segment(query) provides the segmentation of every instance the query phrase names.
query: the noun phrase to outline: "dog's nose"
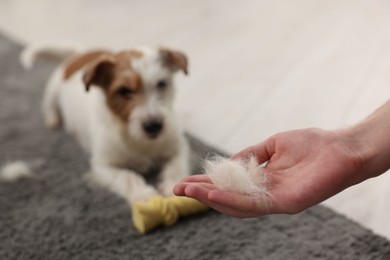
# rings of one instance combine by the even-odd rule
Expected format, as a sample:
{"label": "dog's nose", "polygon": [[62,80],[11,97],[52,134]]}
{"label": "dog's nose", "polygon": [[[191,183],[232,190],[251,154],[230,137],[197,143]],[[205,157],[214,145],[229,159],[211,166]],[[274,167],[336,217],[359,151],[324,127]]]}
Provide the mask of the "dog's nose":
{"label": "dog's nose", "polygon": [[153,138],[157,136],[161,131],[163,127],[163,123],[161,119],[154,118],[156,119],[149,120],[144,122],[143,124],[143,128],[148,135]]}

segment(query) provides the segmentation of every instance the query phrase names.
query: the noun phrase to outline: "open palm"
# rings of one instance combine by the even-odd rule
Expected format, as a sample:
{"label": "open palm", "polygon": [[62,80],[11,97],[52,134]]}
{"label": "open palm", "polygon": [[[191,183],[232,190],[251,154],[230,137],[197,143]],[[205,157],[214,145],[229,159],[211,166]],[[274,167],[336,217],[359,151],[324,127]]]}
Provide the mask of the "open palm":
{"label": "open palm", "polygon": [[250,147],[233,156],[232,160],[255,155],[260,163],[267,162],[264,173],[269,176],[270,182],[269,189],[271,197],[263,199],[244,194],[222,191],[214,186],[207,175],[195,175],[184,178],[174,189],[175,195],[192,197],[223,213],[240,218],[255,217],[267,214],[283,213],[292,214],[297,213],[326,199],[352,185],[360,182],[359,174],[362,170],[362,165],[357,154],[347,146],[336,132],[317,129],[305,129],[281,133],[273,136],[261,143]]}

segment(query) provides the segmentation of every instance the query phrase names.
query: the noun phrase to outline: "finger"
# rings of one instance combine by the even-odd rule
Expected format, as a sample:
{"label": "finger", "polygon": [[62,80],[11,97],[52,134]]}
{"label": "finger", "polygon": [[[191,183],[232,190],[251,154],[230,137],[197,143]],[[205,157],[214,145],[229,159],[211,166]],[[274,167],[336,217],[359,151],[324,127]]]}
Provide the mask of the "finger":
{"label": "finger", "polygon": [[211,184],[211,181],[207,175],[202,174],[198,174],[198,175],[187,176],[182,179],[179,183],[174,186],[173,191],[175,195],[180,196],[185,196],[184,191],[185,187],[190,183],[207,183]]}
{"label": "finger", "polygon": [[185,195],[184,191],[187,184],[183,183],[179,183],[175,185],[173,189],[173,193],[177,196],[185,196]]}
{"label": "finger", "polygon": [[239,152],[231,157],[231,159],[236,160],[243,158],[247,158],[252,155],[255,156],[259,164],[269,161],[272,156],[275,152],[275,143],[274,138],[271,137],[260,143],[249,147]]}
{"label": "finger", "polygon": [[248,213],[251,212],[257,216],[266,215],[272,213],[272,204],[270,198],[261,198],[255,197],[248,195],[229,192],[217,190],[209,191],[208,198],[212,202],[226,207],[233,208],[239,211]]}
{"label": "finger", "polygon": [[197,175],[193,175],[184,177],[180,182],[198,182],[211,183],[211,181],[208,175],[204,174],[199,174]]}
{"label": "finger", "polygon": [[192,184],[190,183],[189,185],[188,183],[184,189],[184,195],[195,199],[207,205],[211,206],[208,199],[208,194],[211,190],[207,187],[197,184]]}
{"label": "finger", "polygon": [[211,183],[198,182],[200,183],[194,182],[181,182],[177,184],[176,184],[173,189],[174,194],[178,196],[186,196],[185,191],[187,186],[192,185],[196,185],[209,190],[214,190],[218,188],[213,184]]}
{"label": "finger", "polygon": [[211,191],[216,189],[209,189],[209,187],[202,185],[192,184],[188,184],[185,189],[185,195],[189,197],[193,198],[210,207],[222,213],[238,218],[244,218],[253,217],[253,213],[242,212],[238,210],[227,207],[228,206],[219,205],[208,199],[208,195]]}

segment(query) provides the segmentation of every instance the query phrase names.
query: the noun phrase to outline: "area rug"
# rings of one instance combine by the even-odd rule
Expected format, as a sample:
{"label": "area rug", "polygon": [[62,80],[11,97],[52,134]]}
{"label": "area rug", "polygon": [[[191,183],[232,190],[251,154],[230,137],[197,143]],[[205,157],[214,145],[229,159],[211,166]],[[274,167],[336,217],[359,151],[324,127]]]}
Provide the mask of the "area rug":
{"label": "area rug", "polygon": [[[40,112],[40,102],[45,81],[55,65],[49,61],[41,61],[29,72],[24,71],[17,60],[21,47],[0,35],[0,165],[19,159],[36,163],[35,177],[12,183],[0,183],[0,260],[31,259],[50,259],[55,260],[84,259],[181,259],[318,259],[390,259],[390,242],[323,206],[316,206],[297,215],[277,215],[251,219],[238,220],[212,211],[202,214],[182,219],[173,227],[157,229],[146,235],[138,234],[132,226],[130,209],[123,200],[111,193],[88,185],[83,176],[88,170],[88,158],[71,137],[62,131],[52,131],[44,128]],[[189,136],[192,148],[193,161],[198,163],[209,154],[220,152]],[[199,168],[195,167],[193,172],[199,172]]]}

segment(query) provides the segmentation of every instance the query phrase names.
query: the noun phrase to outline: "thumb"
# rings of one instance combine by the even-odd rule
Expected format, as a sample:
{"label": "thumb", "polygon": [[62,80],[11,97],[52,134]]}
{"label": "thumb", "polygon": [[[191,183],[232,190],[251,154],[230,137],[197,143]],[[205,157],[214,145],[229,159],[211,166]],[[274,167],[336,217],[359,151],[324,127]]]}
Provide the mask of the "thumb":
{"label": "thumb", "polygon": [[255,157],[260,165],[261,164],[270,160],[275,151],[275,142],[274,138],[271,137],[260,143],[246,148],[232,156],[231,157],[232,160],[246,159],[252,156],[256,156]]}

